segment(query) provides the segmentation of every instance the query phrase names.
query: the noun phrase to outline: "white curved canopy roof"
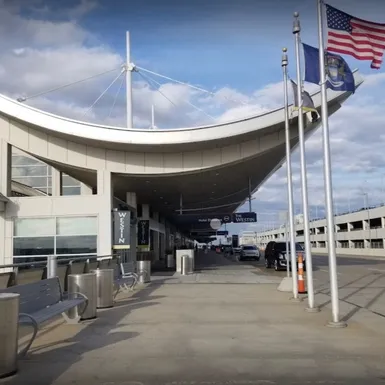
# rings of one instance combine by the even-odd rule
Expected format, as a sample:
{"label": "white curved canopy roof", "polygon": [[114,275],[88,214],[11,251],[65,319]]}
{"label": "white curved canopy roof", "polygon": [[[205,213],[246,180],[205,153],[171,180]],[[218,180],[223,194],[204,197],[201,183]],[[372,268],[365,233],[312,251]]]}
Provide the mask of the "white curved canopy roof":
{"label": "white curved canopy roof", "polygon": [[[161,130],[133,129],[105,126],[73,120],[42,111],[9,98],[0,94],[0,112],[18,120],[54,133],[90,140],[124,144],[130,144],[135,146],[178,145],[220,140],[226,138],[248,134],[270,126],[282,123],[284,119],[284,111],[283,107],[269,112],[224,123],[192,128],[167,129]],[[343,100],[350,96],[350,92],[336,92],[329,90],[327,94],[329,103],[335,100]],[[320,91],[312,96],[316,109],[321,106]],[[356,70],[354,74],[357,87],[364,81]]]}

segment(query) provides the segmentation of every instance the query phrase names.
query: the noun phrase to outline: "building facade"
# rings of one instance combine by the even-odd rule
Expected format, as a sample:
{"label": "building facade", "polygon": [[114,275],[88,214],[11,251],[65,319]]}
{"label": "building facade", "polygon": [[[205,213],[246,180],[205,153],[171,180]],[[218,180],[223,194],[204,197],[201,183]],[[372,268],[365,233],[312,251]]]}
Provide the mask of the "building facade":
{"label": "building facade", "polygon": [[[381,206],[367,209],[362,209],[358,211],[341,215],[335,217],[334,224],[335,238],[337,254],[343,255],[366,256],[385,256],[385,207]],[[313,253],[327,254],[328,250],[326,219],[321,219],[310,222],[310,237]],[[257,239],[258,244],[264,247],[271,241],[286,241],[285,227],[279,228],[259,233]],[[295,228],[297,242],[304,244],[304,228],[303,223],[297,223]]]}
{"label": "building facade", "polygon": [[258,240],[257,237],[257,233],[253,231],[245,231],[241,233],[239,237],[239,245],[257,245]]}
{"label": "building facade", "polygon": [[[207,225],[196,220],[197,215],[210,213],[231,214],[271,175],[283,164],[285,153],[284,108],[230,122],[203,127],[163,130],[123,129],[70,120],[41,111],[0,95],[0,264],[12,263],[15,258],[30,257],[88,255],[108,256],[114,252],[113,211],[116,209],[130,211],[130,256],[135,259],[138,249],[138,221],[145,221],[148,225],[149,248],[155,261],[161,259],[168,250],[191,244],[195,233],[206,229]],[[352,93],[328,91],[329,114],[335,113]],[[297,112],[293,110],[289,128],[292,148],[298,145]],[[320,125],[305,114],[306,134],[313,132]],[[320,109],[320,93],[313,95],[315,107]],[[362,81],[355,72],[357,87]]]}

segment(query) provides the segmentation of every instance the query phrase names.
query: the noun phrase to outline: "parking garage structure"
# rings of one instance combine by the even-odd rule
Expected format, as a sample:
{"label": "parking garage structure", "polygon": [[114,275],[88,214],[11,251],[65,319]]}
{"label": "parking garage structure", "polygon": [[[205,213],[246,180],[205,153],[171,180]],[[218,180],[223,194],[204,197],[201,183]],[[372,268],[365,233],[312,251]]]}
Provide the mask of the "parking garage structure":
{"label": "parking garage structure", "polygon": [[[378,256],[383,257],[385,254],[385,206],[377,206],[379,207],[363,208],[356,211],[335,216],[335,234],[336,250],[338,254],[342,255],[365,256]],[[326,218],[310,221],[310,236],[312,248],[312,252],[319,254],[328,254]],[[257,235],[257,244],[265,247],[269,241],[286,241],[286,236],[284,227],[274,229],[262,232]],[[303,224],[297,223],[295,231],[297,242],[304,244],[304,233]]]}

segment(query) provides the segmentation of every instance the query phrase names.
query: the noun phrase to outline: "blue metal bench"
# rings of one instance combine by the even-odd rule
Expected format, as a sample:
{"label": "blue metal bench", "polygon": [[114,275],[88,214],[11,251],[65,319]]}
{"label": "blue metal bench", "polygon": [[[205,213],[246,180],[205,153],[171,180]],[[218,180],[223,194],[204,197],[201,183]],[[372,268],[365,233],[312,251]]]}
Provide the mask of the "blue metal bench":
{"label": "blue metal bench", "polygon": [[[114,296],[115,298],[121,289],[129,290],[133,290],[136,285],[138,281],[138,274],[134,271],[135,266],[134,262],[130,262],[126,263],[121,263],[116,266],[115,271],[115,283],[118,287]],[[127,285],[127,280],[131,280],[132,282],[130,286]]]}
{"label": "blue metal bench", "polygon": [[[20,295],[19,324],[25,324],[32,325],[34,330],[30,341],[20,354],[25,355],[32,344],[37,334],[40,325],[49,320],[61,314],[68,323],[78,323],[88,304],[88,300],[86,296],[81,293],[62,294],[62,291],[59,278],[55,277],[27,284],[13,286],[0,290],[0,293],[16,293]],[[65,312],[79,305],[85,305],[77,318],[70,319]]]}

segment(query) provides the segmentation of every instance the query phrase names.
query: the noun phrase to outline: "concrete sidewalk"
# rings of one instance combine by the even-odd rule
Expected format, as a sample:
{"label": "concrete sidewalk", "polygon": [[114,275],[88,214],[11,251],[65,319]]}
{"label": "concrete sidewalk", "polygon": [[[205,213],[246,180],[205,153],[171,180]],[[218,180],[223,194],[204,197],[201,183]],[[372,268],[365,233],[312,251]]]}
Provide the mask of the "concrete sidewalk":
{"label": "concrete sidewalk", "polygon": [[[121,298],[112,309],[100,311],[96,320],[79,325],[62,325],[41,335],[35,343],[28,357],[20,363],[19,375],[2,382],[14,384],[62,385],[66,384],[99,385],[155,385],[168,384],[179,385],[218,384],[251,385],[255,384],[330,383],[335,380],[345,384],[385,384],[384,347],[385,335],[374,328],[366,326],[365,318],[351,318],[348,328],[335,330],[325,327],[331,313],[326,310],[317,314],[304,313],[305,303],[293,303],[288,300],[288,294],[277,292],[275,284],[190,284],[170,285],[159,282],[154,282],[127,298]],[[385,318],[376,326],[385,330]]]}

